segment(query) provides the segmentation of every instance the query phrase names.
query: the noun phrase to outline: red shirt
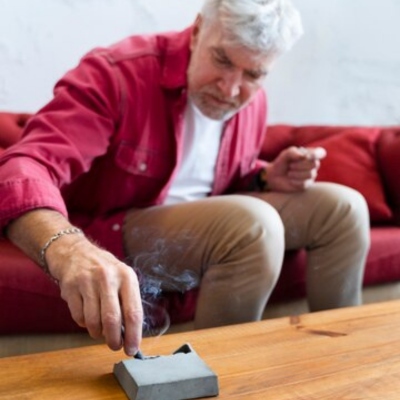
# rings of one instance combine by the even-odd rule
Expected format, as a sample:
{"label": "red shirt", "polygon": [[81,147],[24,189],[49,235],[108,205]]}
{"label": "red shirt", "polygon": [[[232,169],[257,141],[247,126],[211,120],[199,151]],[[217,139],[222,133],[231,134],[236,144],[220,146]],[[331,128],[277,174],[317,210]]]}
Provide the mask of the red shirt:
{"label": "red shirt", "polygon": [[[187,87],[186,72],[190,56],[189,44],[191,28],[182,32],[130,37],[108,48],[96,49],[84,57],[76,68],[68,72],[56,85],[53,100],[31,118],[24,132],[22,140],[5,151],[0,157],[0,228],[28,210],[45,207],[56,210],[69,218],[72,223],[81,227],[104,248],[123,258],[121,227],[126,210],[162,204],[178,167],[180,143],[182,139],[182,122],[187,99]],[[266,125],[266,97],[260,89],[253,101],[225,124],[216,167],[215,179],[211,196],[248,190],[260,165],[256,161],[261,145]]]}

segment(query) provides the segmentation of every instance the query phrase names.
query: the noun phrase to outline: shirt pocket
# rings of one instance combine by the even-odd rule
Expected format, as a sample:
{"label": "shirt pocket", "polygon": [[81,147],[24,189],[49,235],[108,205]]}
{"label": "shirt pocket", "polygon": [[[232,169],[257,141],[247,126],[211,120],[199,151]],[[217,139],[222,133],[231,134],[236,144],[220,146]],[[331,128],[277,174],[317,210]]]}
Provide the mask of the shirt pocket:
{"label": "shirt pocket", "polygon": [[118,146],[115,155],[115,162],[118,167],[130,174],[143,177],[157,179],[164,179],[168,174],[168,162],[169,158],[165,152],[156,151],[153,149],[139,147],[127,142],[121,142]]}

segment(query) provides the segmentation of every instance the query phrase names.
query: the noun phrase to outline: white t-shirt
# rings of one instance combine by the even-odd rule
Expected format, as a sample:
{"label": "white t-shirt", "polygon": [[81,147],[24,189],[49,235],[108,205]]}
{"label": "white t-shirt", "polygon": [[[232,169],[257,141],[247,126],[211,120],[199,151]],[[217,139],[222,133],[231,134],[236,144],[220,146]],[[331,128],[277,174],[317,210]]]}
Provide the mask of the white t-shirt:
{"label": "white t-shirt", "polygon": [[174,178],[167,197],[164,204],[172,204],[204,198],[211,192],[214,179],[215,169],[224,122],[210,119],[204,116],[195,106],[189,99],[184,116],[184,131],[182,157],[178,171]]}

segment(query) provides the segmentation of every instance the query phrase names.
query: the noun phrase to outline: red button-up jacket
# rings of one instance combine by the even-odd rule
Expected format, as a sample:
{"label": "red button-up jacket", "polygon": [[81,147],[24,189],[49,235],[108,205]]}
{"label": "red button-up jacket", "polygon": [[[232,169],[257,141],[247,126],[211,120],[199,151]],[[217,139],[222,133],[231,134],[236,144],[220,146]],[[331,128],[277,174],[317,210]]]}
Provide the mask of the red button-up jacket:
{"label": "red button-up jacket", "polygon": [[[25,130],[22,140],[5,151],[0,158],[0,228],[4,228],[8,222],[29,210],[43,207],[56,210],[69,218],[71,222],[81,227],[101,245],[119,257],[123,257],[121,225],[127,209],[162,204],[179,165],[182,134],[182,123],[186,101],[186,72],[190,56],[189,43],[191,27],[184,32],[130,37],[108,48],[96,49],[84,57],[76,68],[67,73],[56,85],[52,101],[32,117]],[[266,118],[266,100],[264,92],[260,90],[253,101],[225,124],[223,136],[217,161],[215,179],[211,195],[218,195],[248,189],[260,165],[257,159],[265,130]]]}

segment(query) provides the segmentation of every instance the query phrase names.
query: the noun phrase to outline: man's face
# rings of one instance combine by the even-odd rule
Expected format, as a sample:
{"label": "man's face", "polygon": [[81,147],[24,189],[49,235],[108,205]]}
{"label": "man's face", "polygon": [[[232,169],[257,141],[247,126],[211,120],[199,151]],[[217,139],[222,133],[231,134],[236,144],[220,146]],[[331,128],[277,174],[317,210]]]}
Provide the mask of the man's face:
{"label": "man's face", "polygon": [[223,33],[218,23],[205,25],[200,16],[196,20],[191,40],[191,57],[188,70],[188,86],[189,96],[204,115],[212,119],[219,120],[226,119],[232,116],[241,108],[250,102],[260,88],[274,61],[275,56],[267,56],[243,47],[235,47],[224,45]]}

